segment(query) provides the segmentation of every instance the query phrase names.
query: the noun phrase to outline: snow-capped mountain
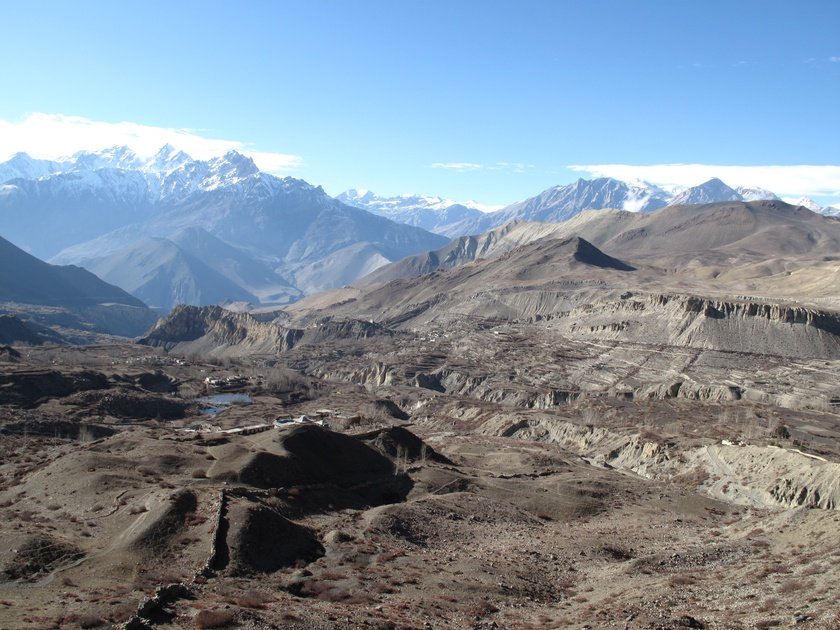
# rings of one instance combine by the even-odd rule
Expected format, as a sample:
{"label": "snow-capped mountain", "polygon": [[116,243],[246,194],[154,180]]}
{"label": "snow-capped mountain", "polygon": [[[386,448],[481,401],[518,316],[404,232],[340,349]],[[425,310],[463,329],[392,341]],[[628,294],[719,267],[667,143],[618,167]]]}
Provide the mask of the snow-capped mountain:
{"label": "snow-capped mountain", "polygon": [[636,212],[648,212],[665,206],[669,199],[668,193],[653,185],[643,182],[628,183],[611,178],[599,178],[592,180],[579,179],[568,185],[551,187],[534,197],[510,205],[500,210],[462,222],[453,227],[453,232],[461,235],[478,234],[513,220],[538,221],[564,221],[587,209],[615,208]]}
{"label": "snow-capped mountain", "polygon": [[717,178],[713,178],[701,184],[687,189],[678,194],[669,201],[668,205],[690,205],[711,203],[729,201],[744,201],[744,199],[738,191],[730,187]]}
{"label": "snow-capped mountain", "polygon": [[360,208],[395,221],[422,228],[432,232],[449,236],[456,235],[450,233],[452,226],[464,221],[480,217],[486,207],[471,201],[458,202],[436,196],[409,194],[393,197],[383,197],[364,189],[351,189],[340,194],[335,198],[349,205]]}
{"label": "snow-capped mountain", "polygon": [[[734,190],[716,177],[697,186],[669,192],[646,182],[625,182],[611,178],[598,178],[591,180],[580,179],[570,184],[549,188],[538,195],[510,205],[500,210],[472,217],[447,226],[444,233],[451,237],[479,234],[514,220],[548,222],[564,221],[575,216],[584,210],[617,209],[634,212],[649,212],[666,206],[714,203],[734,201],[781,200],[774,192],[754,187],[740,187]],[[815,211],[830,214],[829,209],[807,206]]]}
{"label": "snow-capped mountain", "polygon": [[756,187],[746,187],[740,186],[735,188],[736,192],[740,195],[742,201],[779,200],[781,199],[774,193],[768,190]]}
{"label": "snow-capped mountain", "polygon": [[819,213],[824,213],[827,208],[824,208],[808,197],[801,197],[801,198],[794,200],[789,201],[792,205],[801,206],[806,208],[814,212]]}
{"label": "snow-capped mountain", "polygon": [[[49,164],[20,154],[0,167],[0,173],[14,175],[0,185],[0,223],[3,235],[40,256],[63,264],[78,263],[97,269],[119,285],[121,281],[163,309],[172,306],[167,300],[217,298],[212,286],[229,286],[212,279],[221,276],[241,291],[226,290],[236,300],[254,297],[267,303],[288,302],[304,291],[326,288],[355,281],[354,270],[361,274],[401,257],[444,245],[447,239],[415,227],[396,223],[329,197],[321,188],[291,177],[280,178],[260,171],[251,159],[234,151],[210,160],[196,160],[168,145],[150,158],[142,158],[123,146],[99,152],[84,152]],[[191,228],[205,229],[207,238],[171,239]]]}
{"label": "snow-capped mountain", "polygon": [[27,179],[37,179],[58,172],[61,168],[60,163],[54,161],[34,159],[25,153],[17,153],[10,159],[0,165],[0,184],[16,178]]}

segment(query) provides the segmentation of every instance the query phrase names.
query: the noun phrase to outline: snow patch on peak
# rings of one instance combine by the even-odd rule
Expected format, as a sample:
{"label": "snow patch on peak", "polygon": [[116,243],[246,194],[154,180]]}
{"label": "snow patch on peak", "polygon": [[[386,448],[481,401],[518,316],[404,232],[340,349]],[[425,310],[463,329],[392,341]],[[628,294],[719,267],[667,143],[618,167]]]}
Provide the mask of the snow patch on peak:
{"label": "snow patch on peak", "polygon": [[193,161],[191,156],[167,143],[151,158],[144,164],[142,170],[154,173],[168,173],[188,163]]}
{"label": "snow patch on peak", "polygon": [[786,199],[786,201],[792,205],[804,207],[816,213],[823,213],[828,208],[824,208],[818,204],[812,199],[808,197],[802,197],[798,199]]}
{"label": "snow patch on peak", "polygon": [[776,194],[768,190],[756,187],[748,187],[740,186],[735,189],[742,198],[743,201],[776,200],[780,199]]}

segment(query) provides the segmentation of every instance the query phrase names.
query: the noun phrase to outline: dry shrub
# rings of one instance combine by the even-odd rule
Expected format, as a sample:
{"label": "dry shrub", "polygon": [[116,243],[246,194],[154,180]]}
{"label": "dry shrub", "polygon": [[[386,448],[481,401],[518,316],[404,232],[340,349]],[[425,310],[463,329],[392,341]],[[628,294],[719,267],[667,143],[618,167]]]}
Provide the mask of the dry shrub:
{"label": "dry shrub", "polygon": [[386,583],[382,582],[376,582],[373,586],[374,591],[380,594],[392,594],[397,592],[397,590],[391,586]]}
{"label": "dry shrub", "polygon": [[86,614],[78,617],[77,622],[80,628],[84,629],[97,628],[106,625],[106,620],[94,614]]}
{"label": "dry shrub", "polygon": [[695,584],[697,582],[693,576],[684,574],[678,574],[672,575],[669,579],[669,585],[673,587],[680,586],[686,586]]}
{"label": "dry shrub", "polygon": [[754,575],[755,579],[763,579],[775,573],[789,573],[789,569],[783,564],[777,562],[770,564],[766,564],[757,570]]}
{"label": "dry shrub", "polygon": [[779,604],[778,600],[774,597],[769,597],[759,606],[758,611],[761,612],[768,612],[776,610],[778,608]]}
{"label": "dry shrub", "polygon": [[201,469],[196,469],[191,473],[191,477],[195,479],[202,479],[207,478],[207,473],[205,470]]}
{"label": "dry shrub", "polygon": [[697,466],[691,470],[673,477],[672,482],[683,487],[696,487],[701,485],[709,479],[709,474],[707,470],[701,466]]}
{"label": "dry shrub", "polygon": [[207,521],[207,517],[203,515],[192,512],[187,512],[184,517],[184,525],[189,527],[199,525]]}
{"label": "dry shrub", "polygon": [[476,618],[481,619],[500,611],[497,607],[487,600],[483,600],[476,603],[472,608],[470,612]]}
{"label": "dry shrub", "polygon": [[233,603],[240,607],[247,608],[254,608],[259,609],[264,608],[265,604],[273,601],[273,597],[255,590],[249,590],[247,592],[235,595],[231,598]]}
{"label": "dry shrub", "polygon": [[789,579],[784,582],[778,587],[777,591],[780,593],[790,593],[795,592],[801,590],[807,586],[806,582],[802,580],[796,579]]}
{"label": "dry shrub", "polygon": [[234,619],[234,615],[230,611],[222,610],[201,610],[194,618],[194,623],[196,628],[203,629],[221,628],[230,625]]}
{"label": "dry shrub", "polygon": [[135,613],[137,609],[137,606],[126,603],[118,603],[110,610],[110,619],[112,622],[119,623],[124,622],[131,618]]}

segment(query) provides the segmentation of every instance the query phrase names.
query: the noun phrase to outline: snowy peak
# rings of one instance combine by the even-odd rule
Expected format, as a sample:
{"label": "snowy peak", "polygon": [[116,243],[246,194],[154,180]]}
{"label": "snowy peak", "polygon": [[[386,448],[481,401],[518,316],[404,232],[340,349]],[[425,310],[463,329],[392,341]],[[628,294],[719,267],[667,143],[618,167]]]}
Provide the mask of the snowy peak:
{"label": "snowy peak", "polygon": [[736,192],[740,195],[742,200],[746,202],[765,200],[781,200],[777,195],[770,191],[765,189],[754,187],[748,187],[740,186],[735,188]]}
{"label": "snowy peak", "polygon": [[136,170],[142,167],[143,161],[136,153],[126,146],[116,146],[100,151],[81,151],[74,154],[71,158],[62,160],[62,164],[65,170],[90,171],[106,168],[129,170]]}
{"label": "snowy peak", "polygon": [[703,204],[730,201],[743,201],[741,195],[734,189],[730,187],[717,178],[713,178],[697,186],[692,187],[685,190],[673,198],[668,205],[686,205]]}
{"label": "snowy peak", "polygon": [[166,144],[149,160],[144,164],[143,170],[156,173],[168,173],[194,160],[189,155],[182,151],[175,149],[171,144]]}
{"label": "snowy peak", "polygon": [[804,207],[816,213],[823,213],[828,214],[825,212],[831,208],[824,208],[818,204],[812,199],[808,197],[803,197],[791,202],[792,205]]}
{"label": "snowy peak", "polygon": [[550,221],[560,221],[571,217],[583,210],[611,208],[620,209],[636,212],[647,212],[665,206],[667,202],[667,194],[655,186],[643,183],[631,184],[611,178],[599,178],[592,180],[579,179],[570,185],[553,187],[534,197],[510,206],[501,212],[514,218],[527,220]]}
{"label": "snowy peak", "polygon": [[211,190],[228,184],[237,183],[250,176],[258,174],[259,170],[252,159],[234,151],[230,151],[223,156],[211,159],[207,164],[208,172],[201,187],[206,190]]}
{"label": "snowy peak", "polygon": [[453,225],[482,216],[482,211],[471,202],[461,203],[436,196],[409,194],[392,197],[381,197],[366,189],[351,189],[337,196],[338,200],[348,205],[363,209],[397,222],[419,227],[432,232],[451,236],[449,229]]}
{"label": "snowy peak", "polygon": [[0,165],[0,183],[6,182],[15,179],[39,179],[47,176],[59,170],[59,163],[49,160],[34,159],[26,153],[18,152],[6,162]]}
{"label": "snowy peak", "polygon": [[469,201],[460,202],[433,195],[423,195],[412,193],[408,193],[392,197],[379,196],[367,189],[351,189],[340,194],[336,198],[344,203],[365,209],[378,214],[382,214],[388,211],[405,211],[430,210],[443,212],[453,206],[460,206],[474,210],[481,211],[484,207],[475,202]]}
{"label": "snowy peak", "polygon": [[338,195],[336,198],[344,203],[357,207],[365,208],[366,206],[374,203],[381,198],[377,197],[373,192],[367,189],[350,189]]}

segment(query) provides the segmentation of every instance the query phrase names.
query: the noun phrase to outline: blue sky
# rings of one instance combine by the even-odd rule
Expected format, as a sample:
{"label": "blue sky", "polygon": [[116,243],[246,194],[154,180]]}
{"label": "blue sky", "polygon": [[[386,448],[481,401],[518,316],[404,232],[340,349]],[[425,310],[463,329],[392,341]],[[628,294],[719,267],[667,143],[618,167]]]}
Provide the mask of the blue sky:
{"label": "blue sky", "polygon": [[[796,2],[639,0],[607,1],[391,1],[203,2],[88,2],[4,3],[0,51],[5,59],[0,104],[0,157],[22,148],[34,154],[61,153],[71,144],[56,128],[86,119],[90,138],[108,145],[120,143],[119,128],[100,123],[133,123],[140,134],[163,130],[190,130],[194,153],[228,145],[257,153],[258,165],[321,185],[331,194],[361,186],[383,194],[418,192],[496,204],[509,203],[582,176],[619,173],[669,183],[693,184],[708,171],[699,166],[753,167],[727,171],[730,183],[764,185],[785,194],[809,193],[823,203],[840,203],[840,2],[829,0]],[[661,164],[699,165],[679,176],[696,181],[669,181]],[[773,166],[836,166],[816,172],[764,170]],[[38,120],[52,120],[51,132],[38,127]],[[201,138],[228,142],[202,146]]]}

